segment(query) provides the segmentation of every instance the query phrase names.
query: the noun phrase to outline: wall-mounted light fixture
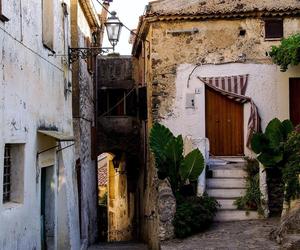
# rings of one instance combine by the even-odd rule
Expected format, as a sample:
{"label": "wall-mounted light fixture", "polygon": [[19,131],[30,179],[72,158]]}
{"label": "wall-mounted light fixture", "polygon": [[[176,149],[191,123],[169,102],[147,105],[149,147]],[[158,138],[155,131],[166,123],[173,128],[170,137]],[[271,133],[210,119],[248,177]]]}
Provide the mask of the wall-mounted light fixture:
{"label": "wall-mounted light fixture", "polygon": [[[99,54],[107,52],[110,50],[114,51],[115,47],[119,40],[120,35],[123,24],[121,23],[119,19],[116,15],[117,13],[113,11],[105,24],[104,24],[107,30],[107,34],[109,42],[111,43],[112,47],[89,47],[91,48],[83,47],[75,48],[69,47],[68,53],[68,57],[69,65],[76,61],[80,58],[83,59],[87,59],[87,58],[92,56],[96,56]],[[93,34],[93,40],[95,40],[95,35],[97,34]]]}

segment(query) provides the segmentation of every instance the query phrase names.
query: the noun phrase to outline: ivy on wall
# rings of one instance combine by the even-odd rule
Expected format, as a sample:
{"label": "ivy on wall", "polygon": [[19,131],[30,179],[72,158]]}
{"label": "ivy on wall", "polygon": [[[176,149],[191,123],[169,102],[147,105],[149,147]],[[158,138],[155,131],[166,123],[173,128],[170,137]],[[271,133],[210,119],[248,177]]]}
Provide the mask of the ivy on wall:
{"label": "ivy on wall", "polygon": [[271,50],[268,54],[272,59],[274,63],[280,66],[282,72],[285,72],[288,68],[290,66],[295,66],[299,64],[300,62],[300,34],[296,34],[282,40],[281,44],[278,46],[272,46]]}

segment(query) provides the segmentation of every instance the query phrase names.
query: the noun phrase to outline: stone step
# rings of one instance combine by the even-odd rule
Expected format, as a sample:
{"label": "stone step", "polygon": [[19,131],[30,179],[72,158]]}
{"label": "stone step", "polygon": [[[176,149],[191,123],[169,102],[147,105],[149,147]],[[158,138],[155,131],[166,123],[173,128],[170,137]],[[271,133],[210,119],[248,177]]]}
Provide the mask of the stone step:
{"label": "stone step", "polygon": [[242,188],[239,188],[223,189],[210,188],[206,190],[207,194],[212,197],[219,198],[232,198],[232,199],[244,196],[245,195],[246,189]]}
{"label": "stone step", "polygon": [[214,178],[210,179],[207,179],[207,181],[206,183],[208,188],[225,188],[223,189],[230,188],[245,188],[246,184],[246,180],[243,178]]}
{"label": "stone step", "polygon": [[239,169],[221,168],[213,168],[211,169],[212,173],[212,178],[244,178],[248,175],[247,174],[243,169]]}
{"label": "stone step", "polygon": [[214,219],[214,220],[219,222],[232,221],[251,220],[260,219],[260,217],[258,213],[254,211],[250,211],[248,212],[241,210],[219,210],[216,215]]}
{"label": "stone step", "polygon": [[217,199],[218,203],[220,204],[220,208],[218,209],[223,210],[233,210],[238,208],[236,207],[238,206],[234,205],[235,199]]}

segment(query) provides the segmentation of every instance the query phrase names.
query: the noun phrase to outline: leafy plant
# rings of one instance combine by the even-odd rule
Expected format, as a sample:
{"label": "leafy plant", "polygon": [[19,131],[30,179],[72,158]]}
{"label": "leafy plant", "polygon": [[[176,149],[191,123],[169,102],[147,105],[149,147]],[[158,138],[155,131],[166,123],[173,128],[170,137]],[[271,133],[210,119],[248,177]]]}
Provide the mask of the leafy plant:
{"label": "leafy plant", "polygon": [[298,65],[300,62],[300,34],[296,34],[284,39],[283,39],[280,46],[272,46],[272,50],[268,53],[271,58],[272,58],[273,62],[281,67],[281,71],[285,71],[287,70],[289,65]]}
{"label": "leafy plant", "polygon": [[241,210],[247,210],[245,211],[253,210],[258,211],[260,214],[263,213],[262,204],[262,198],[261,200],[262,195],[259,184],[259,164],[257,160],[253,159],[247,159],[246,172],[247,172],[246,183],[246,194],[242,197],[237,198],[234,204],[238,206],[236,207]]}
{"label": "leafy plant", "polygon": [[285,200],[288,202],[293,199],[299,198],[300,196],[300,182],[299,178],[300,172],[300,127],[298,126],[289,136],[287,141],[285,145],[285,149],[288,153],[288,157],[287,162],[285,166],[282,171],[283,179],[283,180],[285,184]]}
{"label": "leafy plant", "polygon": [[176,237],[180,238],[184,238],[186,237],[202,231],[208,228],[211,224],[219,206],[219,205],[215,199],[204,194],[202,197],[177,197],[177,208],[173,223],[175,229],[175,233]]}
{"label": "leafy plant", "polygon": [[290,133],[293,131],[293,126],[290,120],[286,120],[282,122],[276,118],[269,122],[266,128],[265,133],[258,133],[254,134],[251,142],[252,150],[258,154],[257,159],[266,167],[276,167],[281,168],[285,165],[287,156],[284,147],[285,142],[287,141],[288,135]]}
{"label": "leafy plant", "polygon": [[184,157],[183,154],[183,140],[181,135],[175,137],[168,128],[158,123],[155,123],[152,128],[150,134],[150,148],[154,155],[157,169],[158,169],[158,178],[163,179],[167,178],[170,182],[174,195],[188,182],[196,181],[203,170],[204,166],[204,159],[199,149],[194,150]]}

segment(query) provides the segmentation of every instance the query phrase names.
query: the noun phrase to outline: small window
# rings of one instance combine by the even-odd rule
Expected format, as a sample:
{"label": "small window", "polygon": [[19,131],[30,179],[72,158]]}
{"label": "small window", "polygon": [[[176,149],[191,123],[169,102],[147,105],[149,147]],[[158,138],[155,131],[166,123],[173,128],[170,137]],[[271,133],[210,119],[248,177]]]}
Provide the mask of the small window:
{"label": "small window", "polygon": [[4,158],[3,181],[3,204],[10,202],[14,202],[21,203],[23,202],[24,182],[24,144],[5,144],[4,153]]}
{"label": "small window", "polygon": [[53,0],[43,0],[42,3],[42,40],[44,47],[52,51],[54,51],[54,21],[53,4]]}
{"label": "small window", "polygon": [[99,102],[98,106],[99,108],[99,115],[108,116],[136,116],[137,112],[136,101],[136,95],[135,91],[133,91],[122,89],[114,89],[112,90],[101,90],[99,93]]}
{"label": "small window", "polygon": [[281,39],[283,36],[283,19],[266,19],[265,22],[265,38],[268,39]]}

